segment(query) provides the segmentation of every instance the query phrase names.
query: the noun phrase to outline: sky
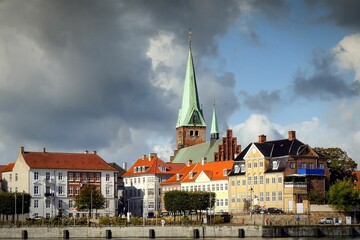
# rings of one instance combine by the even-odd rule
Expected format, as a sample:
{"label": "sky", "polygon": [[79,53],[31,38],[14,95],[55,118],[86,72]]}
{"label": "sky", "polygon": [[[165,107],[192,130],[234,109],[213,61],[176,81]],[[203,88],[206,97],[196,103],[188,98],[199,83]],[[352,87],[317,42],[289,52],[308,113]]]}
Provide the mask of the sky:
{"label": "sky", "polygon": [[194,0],[190,1],[172,0],[115,0],[99,1],[0,0],[0,164],[7,164],[15,161],[21,146],[27,151],[72,152],[96,151],[107,162],[126,163],[130,165],[142,155],[154,152],[167,162],[175,147],[175,128],[182,95],[189,46],[188,37],[190,29],[192,34],[192,49],[200,101],[209,132],[214,98],[221,136],[230,128],[243,149],[249,144],[258,140],[258,135],[265,134],[268,140],[285,139],[289,130],[294,130],[298,139],[312,147],[340,147],[355,161],[360,164],[360,35],[360,0],[306,0],[292,1],[274,0],[270,1],[250,0]]}

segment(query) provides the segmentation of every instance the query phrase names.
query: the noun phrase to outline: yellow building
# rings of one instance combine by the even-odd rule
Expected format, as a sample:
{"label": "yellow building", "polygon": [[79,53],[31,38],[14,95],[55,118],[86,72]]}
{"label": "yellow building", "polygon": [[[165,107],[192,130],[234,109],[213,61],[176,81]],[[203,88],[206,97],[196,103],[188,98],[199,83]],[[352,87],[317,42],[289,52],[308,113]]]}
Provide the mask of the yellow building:
{"label": "yellow building", "polygon": [[301,208],[298,204],[305,200],[310,189],[315,189],[325,194],[325,185],[329,177],[329,173],[326,164],[325,159],[323,159],[307,145],[296,139],[294,131],[289,131],[289,138],[273,141],[266,141],[266,135],[259,136],[259,141],[248,145],[244,150],[235,160],[234,165],[229,177],[229,212],[246,212],[251,210],[254,206],[264,208],[272,207],[281,209],[287,212],[301,212]]}

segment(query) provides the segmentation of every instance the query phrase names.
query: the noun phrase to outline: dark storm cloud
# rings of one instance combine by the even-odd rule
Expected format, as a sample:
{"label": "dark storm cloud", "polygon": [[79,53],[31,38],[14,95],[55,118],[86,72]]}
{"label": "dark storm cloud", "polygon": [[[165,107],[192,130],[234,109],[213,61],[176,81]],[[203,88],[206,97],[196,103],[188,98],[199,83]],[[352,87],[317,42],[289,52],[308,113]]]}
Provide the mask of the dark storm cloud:
{"label": "dark storm cloud", "polygon": [[280,92],[278,91],[273,91],[271,92],[263,90],[261,91],[255,95],[251,95],[245,92],[240,92],[240,96],[241,94],[244,98],[243,102],[246,107],[256,112],[270,112],[272,111],[272,107],[277,104],[281,101]]}
{"label": "dark storm cloud", "polygon": [[334,64],[334,59],[331,55],[323,53],[314,54],[316,55],[313,60],[314,72],[309,76],[303,72],[299,71],[296,75],[294,80],[293,89],[296,95],[313,99],[319,98],[324,100],[328,100],[337,98],[354,96],[359,94],[360,87],[357,82],[348,83],[341,75],[336,72]]}
{"label": "dark storm cloud", "polygon": [[329,11],[320,19],[325,20],[335,21],[338,25],[358,30],[360,29],[360,14],[359,16],[360,8],[360,1],[354,0],[340,0],[342,1],[334,0],[307,0],[307,5],[311,7],[324,7]]}

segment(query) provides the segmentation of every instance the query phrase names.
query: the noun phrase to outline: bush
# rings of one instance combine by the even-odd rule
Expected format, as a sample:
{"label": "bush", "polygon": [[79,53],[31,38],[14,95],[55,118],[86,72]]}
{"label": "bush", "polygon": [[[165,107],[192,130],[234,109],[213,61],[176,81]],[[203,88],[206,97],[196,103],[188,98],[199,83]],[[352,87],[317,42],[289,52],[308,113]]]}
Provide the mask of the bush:
{"label": "bush", "polygon": [[143,221],[143,219],[139,217],[133,217],[130,219],[130,223],[133,225],[137,226],[142,225]]}
{"label": "bush", "polygon": [[213,220],[212,218],[211,220],[213,224],[219,224],[224,223],[224,218],[220,216],[214,216]]}
{"label": "bush", "polygon": [[99,224],[104,225],[110,225],[111,223],[111,219],[107,217],[100,217],[99,222]]}

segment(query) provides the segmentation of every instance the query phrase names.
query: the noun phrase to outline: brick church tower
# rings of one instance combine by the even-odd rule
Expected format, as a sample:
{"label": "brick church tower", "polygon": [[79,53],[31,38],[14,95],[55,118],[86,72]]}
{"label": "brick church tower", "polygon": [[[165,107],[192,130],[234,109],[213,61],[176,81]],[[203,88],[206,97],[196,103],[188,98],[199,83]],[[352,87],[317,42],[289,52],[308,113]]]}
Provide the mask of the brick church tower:
{"label": "brick church tower", "polygon": [[206,124],[203,115],[202,110],[200,107],[197,88],[195,72],[191,48],[191,31],[189,37],[189,52],[186,72],[184,86],[182,103],[181,107],[179,111],[178,119],[176,127],[176,141],[177,150],[197,144],[206,142]]}

